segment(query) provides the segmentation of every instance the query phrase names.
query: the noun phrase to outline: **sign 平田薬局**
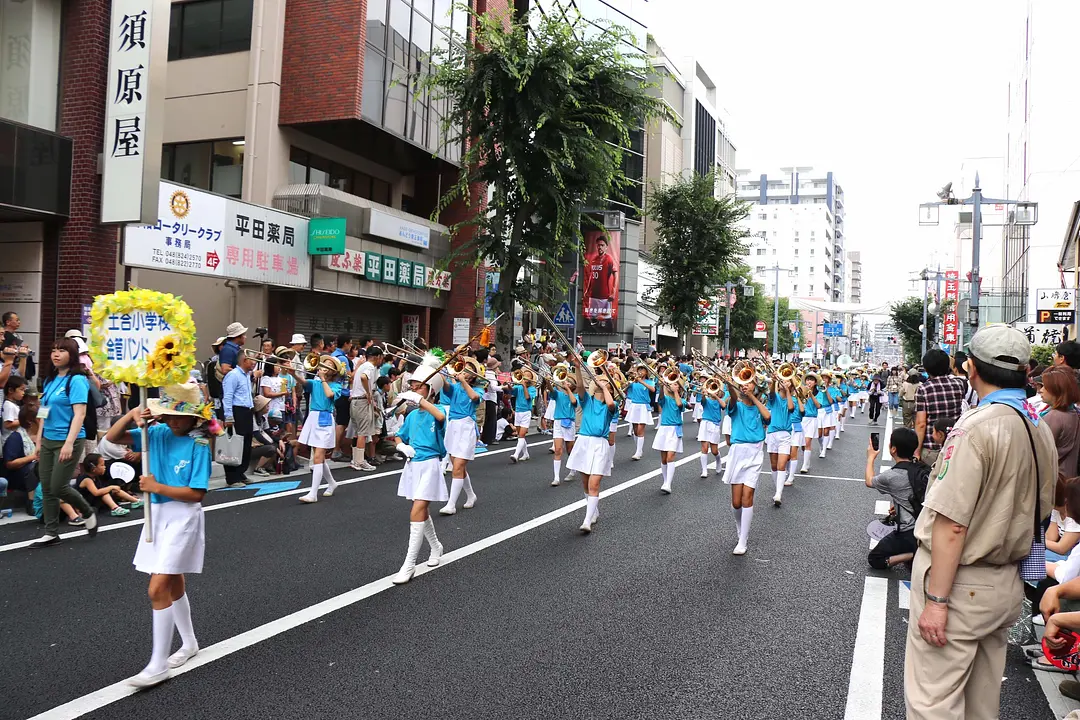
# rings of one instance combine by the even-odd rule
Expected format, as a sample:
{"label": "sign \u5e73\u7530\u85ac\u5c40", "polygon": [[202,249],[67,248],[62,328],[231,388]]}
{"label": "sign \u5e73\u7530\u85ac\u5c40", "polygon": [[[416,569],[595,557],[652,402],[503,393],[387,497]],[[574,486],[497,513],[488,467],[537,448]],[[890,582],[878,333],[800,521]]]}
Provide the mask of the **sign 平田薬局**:
{"label": "sign \u5e73\u7530\u85ac\u5c40", "polygon": [[279,286],[310,288],[311,262],[307,251],[308,219],[300,216],[167,182],[160,182],[158,220],[154,225],[129,225],[125,227],[124,263],[138,267],[228,278]]}
{"label": "sign \u5e73\u7530\u85ac\u5c40", "polygon": [[339,255],[345,252],[346,230],[346,218],[311,218],[308,222],[308,254],[313,255]]}

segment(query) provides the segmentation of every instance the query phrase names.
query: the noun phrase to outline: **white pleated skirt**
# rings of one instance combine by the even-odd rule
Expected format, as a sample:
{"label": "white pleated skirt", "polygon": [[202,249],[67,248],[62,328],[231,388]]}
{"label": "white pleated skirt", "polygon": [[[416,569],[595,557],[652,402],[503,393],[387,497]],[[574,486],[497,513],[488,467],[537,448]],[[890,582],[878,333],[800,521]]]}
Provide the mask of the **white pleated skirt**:
{"label": "white pleated skirt", "polygon": [[706,442],[712,444],[719,445],[721,438],[721,425],[711,421],[702,419],[698,426],[697,440],[700,442]]}
{"label": "white pleated skirt", "polygon": [[547,404],[544,415],[544,418],[550,422],[555,419],[556,403],[555,401],[549,401]]}
{"label": "white pleated skirt", "polygon": [[202,504],[174,501],[153,504],[151,511],[153,530],[153,543],[145,543],[145,528],[138,533],[138,544],[133,562],[138,571],[150,574],[178,574],[201,573],[203,566],[205,545],[204,514]]}
{"label": "white pleated skirt", "polygon": [[697,403],[693,405],[693,409],[692,418],[696,421],[700,421],[703,417],[704,407],[702,403]]}
{"label": "white pleated skirt", "polygon": [[677,435],[677,426],[661,425],[654,437],[652,445],[652,449],[664,452],[683,452],[683,439]]}
{"label": "white pleated skirt", "polygon": [[584,473],[588,475],[600,475],[605,477],[610,475],[610,459],[609,450],[610,446],[607,437],[599,437],[579,435],[567,461],[568,470]]}
{"label": "white pleated skirt", "polygon": [[723,480],[724,484],[735,485],[741,484],[755,489],[757,483],[764,456],[761,442],[754,443],[741,443],[733,444],[729,449]]}
{"label": "white pleated skirt", "polygon": [[627,409],[626,421],[632,424],[650,424],[653,420],[650,408],[648,405],[632,402],[628,402]]}
{"label": "white pleated skirt", "polygon": [[303,425],[299,439],[300,443],[313,448],[331,449],[335,447],[335,424],[323,427],[318,424],[318,412],[312,412],[308,416]]}
{"label": "white pleated skirt", "polygon": [[445,477],[442,470],[442,462],[439,457],[421,461],[409,460],[406,464],[400,476],[398,488],[398,496],[413,500],[424,500],[436,502],[444,502],[449,499],[449,495]]}
{"label": "white pleated skirt", "polygon": [[730,436],[732,431],[732,421],[731,416],[725,413],[721,423],[721,434],[728,436]]}
{"label": "white pleated skirt", "polygon": [[803,430],[804,437],[813,438],[817,436],[818,426],[818,418],[816,417],[804,416],[801,422]]}
{"label": "white pleated skirt", "polygon": [[470,417],[453,419],[448,422],[445,438],[445,448],[448,454],[456,458],[468,460],[474,460],[477,437],[476,432],[477,426],[475,420]]}

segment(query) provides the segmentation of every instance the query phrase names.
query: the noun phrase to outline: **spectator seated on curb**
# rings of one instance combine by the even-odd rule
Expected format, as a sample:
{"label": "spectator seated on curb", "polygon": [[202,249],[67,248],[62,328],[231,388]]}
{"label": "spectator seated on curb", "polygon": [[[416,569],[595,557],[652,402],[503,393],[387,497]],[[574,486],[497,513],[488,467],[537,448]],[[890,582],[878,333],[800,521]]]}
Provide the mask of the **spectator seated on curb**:
{"label": "spectator seated on curb", "polygon": [[890,453],[897,463],[875,475],[875,462],[880,452],[869,445],[867,451],[867,462],[865,472],[865,483],[867,487],[875,489],[889,497],[892,503],[890,514],[884,523],[895,525],[895,530],[879,540],[868,556],[869,565],[876,569],[887,569],[902,563],[910,563],[918,546],[914,536],[914,527],[921,508],[929,472],[927,466],[913,459],[914,452],[918,446],[918,437],[915,431],[903,427],[894,429],[890,439]]}
{"label": "spectator seated on curb", "polygon": [[94,510],[99,510],[103,505],[109,509],[112,516],[119,517],[129,515],[129,509],[118,504],[117,500],[133,509],[142,508],[142,501],[126,492],[119,485],[111,484],[106,472],[105,459],[95,453],[90,453],[84,459],[81,465],[81,473],[76,480],[76,488]]}

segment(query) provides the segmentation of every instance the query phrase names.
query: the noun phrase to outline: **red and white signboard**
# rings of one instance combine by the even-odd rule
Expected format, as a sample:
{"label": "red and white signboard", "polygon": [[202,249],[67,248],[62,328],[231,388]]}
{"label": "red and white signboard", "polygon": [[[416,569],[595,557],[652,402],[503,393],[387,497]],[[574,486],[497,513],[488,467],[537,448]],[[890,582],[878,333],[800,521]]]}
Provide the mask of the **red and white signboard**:
{"label": "red and white signboard", "polygon": [[766,330],[766,322],[758,320],[755,326],[755,331],[760,332]]}
{"label": "red and white signboard", "polygon": [[949,300],[958,301],[959,297],[959,275],[957,270],[947,270],[945,273],[945,291],[944,298],[947,302]]}
{"label": "red and white signboard", "polygon": [[954,310],[945,314],[944,321],[944,342],[947,344],[957,344],[958,323],[957,314]]}

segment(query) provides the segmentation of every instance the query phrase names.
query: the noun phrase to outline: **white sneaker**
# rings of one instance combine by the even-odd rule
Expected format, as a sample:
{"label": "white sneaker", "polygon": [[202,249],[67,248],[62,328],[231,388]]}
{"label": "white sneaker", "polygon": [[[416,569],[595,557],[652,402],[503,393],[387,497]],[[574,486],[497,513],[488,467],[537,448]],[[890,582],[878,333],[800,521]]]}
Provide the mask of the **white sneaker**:
{"label": "white sneaker", "polygon": [[567,475],[563,482],[567,483],[572,482],[575,478],[577,474],[575,471],[570,471]]}
{"label": "white sneaker", "polygon": [[826,454],[824,450],[819,453],[819,459],[824,459],[826,456]]}
{"label": "white sneaker", "polygon": [[587,534],[592,532],[592,519],[587,519],[579,528],[580,532]]}
{"label": "white sneaker", "polygon": [[671,494],[672,490],[671,489],[671,485],[670,481],[664,483],[661,487],[661,492],[665,494]]}
{"label": "white sneaker", "polygon": [[199,652],[199,647],[197,646],[192,649],[188,649],[182,648],[168,657],[167,662],[168,667],[173,668],[177,668],[182,666]]}
{"label": "white sneaker", "polygon": [[474,507],[478,497],[474,492],[471,496],[467,494],[466,501],[463,506],[466,509],[470,509]]}
{"label": "white sneaker", "polygon": [[784,483],[784,486],[787,487],[793,486],[793,479],[788,478]]}
{"label": "white sneaker", "polygon": [[700,477],[703,478],[707,478],[708,476],[708,472],[707,470],[703,470],[701,473]]}
{"label": "white sneaker", "polygon": [[634,454],[631,458],[631,459],[636,461],[641,460],[642,456],[643,455],[638,454]]}
{"label": "white sneaker", "polygon": [[744,555],[747,551],[747,547],[745,543],[740,542],[737,546],[733,549],[732,554],[737,556]]}
{"label": "white sneaker", "polygon": [[457,510],[455,506],[448,504],[439,509],[439,515],[452,515],[456,514]]}
{"label": "white sneaker", "polygon": [[782,502],[782,498],[781,494],[777,493],[779,494],[774,495],[773,501],[775,507],[780,507]]}
{"label": "white sneaker", "polygon": [[310,493],[303,495],[298,498],[300,502],[305,503],[312,504],[317,502],[318,498],[317,494],[314,495]]}
{"label": "white sneaker", "polygon": [[556,487],[560,485],[561,483],[560,479],[556,477],[553,480],[550,484],[551,487]]}
{"label": "white sneaker", "polygon": [[373,472],[378,469],[365,460],[361,465],[359,469],[365,472]]}

